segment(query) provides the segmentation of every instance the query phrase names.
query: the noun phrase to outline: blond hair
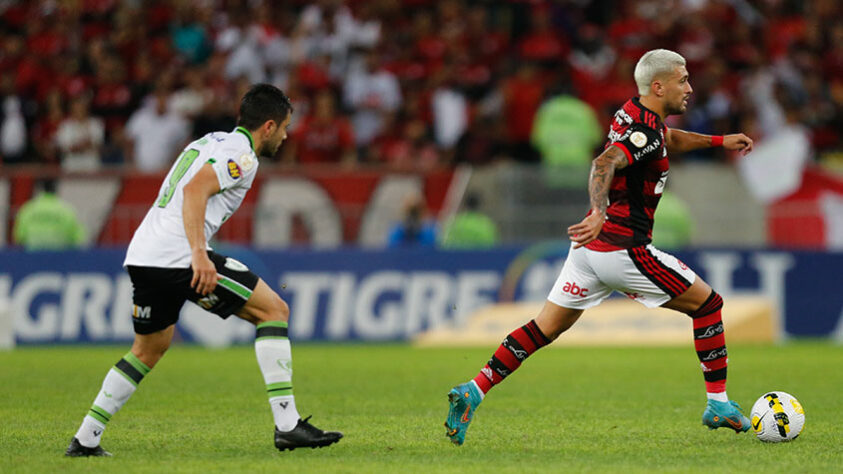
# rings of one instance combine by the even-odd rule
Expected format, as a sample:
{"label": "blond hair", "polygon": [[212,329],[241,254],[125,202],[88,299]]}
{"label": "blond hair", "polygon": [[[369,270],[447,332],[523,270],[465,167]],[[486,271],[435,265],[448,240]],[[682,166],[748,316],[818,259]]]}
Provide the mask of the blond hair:
{"label": "blond hair", "polygon": [[650,86],[656,78],[672,73],[675,68],[679,66],[686,66],[686,59],[676,52],[664,49],[656,49],[647,52],[640,58],[634,70],[634,77],[638,90],[640,96],[647,96],[650,92]]}

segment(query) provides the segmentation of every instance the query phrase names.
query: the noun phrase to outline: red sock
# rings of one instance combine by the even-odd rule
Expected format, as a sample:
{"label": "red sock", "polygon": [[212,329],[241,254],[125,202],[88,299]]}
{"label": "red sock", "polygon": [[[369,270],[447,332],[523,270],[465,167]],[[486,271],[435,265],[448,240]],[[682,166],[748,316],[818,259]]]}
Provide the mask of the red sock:
{"label": "red sock", "polygon": [[728,361],[721,312],[723,301],[719,294],[712,290],[711,294],[698,310],[689,315],[693,318],[694,338],[694,345],[701,363],[707,392],[718,393],[726,391],[727,365]]}
{"label": "red sock", "polygon": [[489,361],[474,379],[475,382],[484,394],[518,368],[525,359],[537,350],[551,342],[541,331],[536,324],[534,319],[525,325],[511,332],[495,352]]}

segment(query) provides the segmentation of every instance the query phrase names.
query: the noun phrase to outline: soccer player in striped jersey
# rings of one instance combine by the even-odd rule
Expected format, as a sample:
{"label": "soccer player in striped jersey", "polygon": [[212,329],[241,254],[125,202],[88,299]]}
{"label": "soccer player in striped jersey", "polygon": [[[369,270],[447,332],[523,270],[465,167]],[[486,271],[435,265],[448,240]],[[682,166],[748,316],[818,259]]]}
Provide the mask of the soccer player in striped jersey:
{"label": "soccer player in striped jersey", "polygon": [[142,380],[156,365],[170,345],[181,307],[188,300],[225,319],[233,314],[256,325],[255,353],[263,376],[275,424],[274,442],[279,450],[327,446],[340,440],[342,433],[322,431],[299,417],[293,394],[291,349],[287,335],[288,305],[266,283],[239,261],[213,252],[208,243],[219,228],[239,207],[252,184],[258,168],[258,156],[273,156],[286,137],[292,111],[290,101],[282,91],[269,84],[257,84],[246,93],[241,102],[237,128],[233,131],[210,133],[188,145],[172,166],[161,187],[158,196],[131,240],[124,263],[133,284],[133,322],[136,335],[131,350],[110,369],[101,388],[66,452],[70,457],[111,456],[99,443],[108,422],[133,394]]}
{"label": "soccer player in striped jersey", "polygon": [[754,142],[743,134],[710,136],[669,128],[663,123],[666,116],[684,113],[692,91],[684,57],[674,52],[660,49],[646,52],[636,65],[634,76],[640,97],[632,98],[615,114],[603,153],[593,160],[589,182],[591,209],[583,221],[567,228],[573,246],[540,314],[524,326],[511,332],[474,379],[453,388],[449,393],[449,413],[445,423],[447,436],[457,445],[462,445],[475,410],[490,389],[512,373],[532,353],[551,342],[573,325],[586,309],[599,304],[614,291],[619,291],[648,307],[666,307],[689,315],[693,321],[695,348],[702,366],[707,395],[707,404],[702,417],[703,424],[712,429],[726,427],[742,433],[750,428],[750,422],[726,393],[727,354],[721,316],[722,298],[681,261],[651,245],[654,212],[664,188],[669,168],[668,155],[717,145],[748,154]]}

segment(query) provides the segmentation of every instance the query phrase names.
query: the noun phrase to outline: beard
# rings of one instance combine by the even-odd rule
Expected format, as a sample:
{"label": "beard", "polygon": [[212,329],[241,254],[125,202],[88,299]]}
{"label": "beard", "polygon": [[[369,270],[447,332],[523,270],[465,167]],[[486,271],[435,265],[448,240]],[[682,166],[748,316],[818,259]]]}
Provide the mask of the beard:
{"label": "beard", "polygon": [[267,142],[264,142],[259,149],[255,150],[257,156],[262,157],[260,156],[267,157],[273,157],[276,153],[279,147],[280,147],[280,143],[276,144],[271,143]]}

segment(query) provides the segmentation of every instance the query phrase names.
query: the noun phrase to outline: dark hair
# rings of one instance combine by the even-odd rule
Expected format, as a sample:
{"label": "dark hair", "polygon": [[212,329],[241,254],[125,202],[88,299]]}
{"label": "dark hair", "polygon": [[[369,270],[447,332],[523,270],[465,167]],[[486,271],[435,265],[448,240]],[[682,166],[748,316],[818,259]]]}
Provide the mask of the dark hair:
{"label": "dark hair", "polygon": [[290,100],[281,90],[270,84],[261,83],[253,85],[241,100],[237,124],[249,130],[256,130],[269,120],[274,120],[280,124],[293,110]]}

